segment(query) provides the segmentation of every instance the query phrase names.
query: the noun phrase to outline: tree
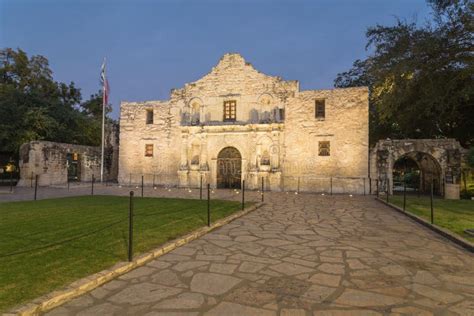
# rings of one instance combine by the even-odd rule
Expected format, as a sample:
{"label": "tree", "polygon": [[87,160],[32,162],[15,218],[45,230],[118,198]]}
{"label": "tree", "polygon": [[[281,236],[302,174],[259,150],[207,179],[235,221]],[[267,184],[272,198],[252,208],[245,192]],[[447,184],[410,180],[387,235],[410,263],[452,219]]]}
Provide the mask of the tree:
{"label": "tree", "polygon": [[458,139],[463,145],[474,144],[474,130],[471,125],[474,120],[474,57],[472,50],[474,39],[474,4],[468,0],[431,0],[427,2],[433,9],[433,21],[420,27],[414,23],[398,20],[394,26],[377,25],[368,29],[366,35],[368,40],[367,49],[374,50],[366,60],[357,60],[351,69],[338,75],[335,81],[335,87],[347,87],[365,85],[370,86],[370,133],[371,143],[385,137],[400,138],[433,138],[452,137]]}
{"label": "tree", "polygon": [[470,148],[467,155],[467,165],[472,169],[474,169],[474,146]]}
{"label": "tree", "polygon": [[[88,100],[80,105],[84,113],[93,118],[96,119],[102,120],[103,95],[102,89],[96,93],[91,95],[89,100]],[[112,109],[109,103],[107,106],[106,104],[105,110],[106,114],[111,113]]]}
{"label": "tree", "polygon": [[99,96],[95,95],[89,100],[81,104],[82,97],[80,91],[73,82],[67,84],[54,81],[48,60],[42,56],[33,56],[29,59],[25,52],[20,49],[16,51],[10,48],[0,50],[0,118],[0,151],[12,153],[17,156],[20,145],[33,140],[46,140],[87,145],[100,145],[100,122],[97,128],[97,112],[88,112],[89,105],[95,102]]}
{"label": "tree", "polygon": [[474,146],[468,149],[466,157],[465,162],[464,164],[463,162],[461,169],[462,177],[462,181],[464,185],[464,193],[465,197],[470,198],[472,194],[469,194],[469,192],[467,184],[469,176],[470,174],[472,178],[472,176],[474,169]]}

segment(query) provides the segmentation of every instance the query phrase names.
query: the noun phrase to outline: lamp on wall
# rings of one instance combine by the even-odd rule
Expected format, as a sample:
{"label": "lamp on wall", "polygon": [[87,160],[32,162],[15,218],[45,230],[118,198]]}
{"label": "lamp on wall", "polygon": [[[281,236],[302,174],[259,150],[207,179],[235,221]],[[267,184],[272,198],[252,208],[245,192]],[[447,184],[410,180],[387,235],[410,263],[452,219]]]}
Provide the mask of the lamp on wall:
{"label": "lamp on wall", "polygon": [[15,166],[13,161],[11,160],[10,160],[5,167],[5,171],[8,172],[12,173],[13,172],[16,170],[16,166]]}

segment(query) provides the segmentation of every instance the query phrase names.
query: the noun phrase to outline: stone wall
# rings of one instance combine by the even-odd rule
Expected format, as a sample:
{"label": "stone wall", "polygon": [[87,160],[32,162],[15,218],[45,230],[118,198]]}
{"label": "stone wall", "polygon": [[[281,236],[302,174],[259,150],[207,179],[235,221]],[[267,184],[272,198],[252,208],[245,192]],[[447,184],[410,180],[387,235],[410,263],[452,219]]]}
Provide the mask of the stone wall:
{"label": "stone wall", "polygon": [[106,180],[113,181],[117,179],[118,175],[118,169],[119,147],[119,135],[120,131],[118,123],[111,123],[106,125],[105,141],[104,146],[104,173],[106,176]]}
{"label": "stone wall", "polygon": [[[300,189],[312,191],[314,186],[319,187],[328,187],[329,177],[349,178],[353,179],[333,181],[333,192],[348,191],[342,184],[353,187],[352,192],[357,187],[363,190],[363,178],[367,178],[368,174],[368,92],[367,88],[342,89],[311,91],[303,91],[289,101],[286,108],[284,143],[282,158],[284,163],[283,172],[287,178],[285,182],[294,187],[296,181],[296,177],[300,177]],[[315,99],[326,99],[326,115],[324,120],[315,118]],[[330,156],[318,156],[318,145],[320,141],[329,141],[330,147]]]}
{"label": "stone wall", "polygon": [[[99,147],[60,143],[44,141],[32,141],[32,142],[21,145],[19,159],[20,177],[19,186],[30,186],[32,177],[39,175],[39,185],[45,186],[52,185],[63,185],[67,184],[68,178],[68,168],[67,155],[76,153],[78,158],[78,166],[79,172],[77,181],[90,182],[93,174],[98,182],[100,179],[100,166],[101,148]],[[106,127],[104,154],[104,181],[116,181],[118,173],[119,142],[119,128],[118,124],[108,123]]]}
{"label": "stone wall", "polygon": [[20,171],[20,180],[17,186],[30,186],[32,177],[38,176],[38,186],[63,185],[67,183],[67,153],[78,153],[78,164],[80,177],[79,181],[90,182],[94,173],[96,180],[100,175],[100,148],[98,147],[76,145],[43,141],[34,141],[24,144],[20,148],[20,159],[19,163]]}
{"label": "stone wall", "polygon": [[[179,89],[172,90],[170,99],[165,101],[125,102],[121,103],[120,127],[119,182],[123,184],[135,184],[140,182],[143,174],[147,184],[194,186],[199,184],[201,176],[214,187],[217,181],[218,155],[223,148],[230,146],[237,148],[242,157],[242,176],[249,188],[258,188],[263,177],[268,189],[277,190],[297,190],[296,178],[305,183],[300,189],[317,190],[319,185],[308,177],[340,177],[339,186],[343,190],[352,189],[362,191],[360,177],[368,177],[368,88],[300,91],[298,81],[288,81],[258,72],[238,54],[226,54],[210,72],[202,78]],[[223,103],[231,100],[237,103],[236,121],[224,122]],[[326,117],[324,121],[315,118],[315,99],[326,98]],[[320,140],[331,141],[331,155],[327,157],[318,156],[318,144]],[[153,157],[145,157],[145,145],[153,145]],[[153,124],[146,124],[147,111],[153,111]]]}

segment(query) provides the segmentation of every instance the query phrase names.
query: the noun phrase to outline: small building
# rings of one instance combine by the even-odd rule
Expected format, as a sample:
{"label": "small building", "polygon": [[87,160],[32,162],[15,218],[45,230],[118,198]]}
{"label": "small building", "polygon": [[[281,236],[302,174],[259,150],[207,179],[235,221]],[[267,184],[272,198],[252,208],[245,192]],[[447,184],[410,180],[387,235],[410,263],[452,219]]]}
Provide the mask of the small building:
{"label": "small building", "polygon": [[201,180],[216,188],[240,188],[243,179],[250,190],[259,188],[263,177],[266,189],[314,191],[326,186],[332,177],[337,178],[333,185],[334,192],[363,192],[362,179],[368,178],[368,91],[367,87],[324,90],[300,90],[298,81],[266,75],[258,71],[239,54],[225,54],[214,68],[204,77],[181,88],[172,90],[169,101],[121,102],[120,127],[119,182],[123,184],[135,184],[140,182],[143,175],[146,184],[192,187],[199,186]]}
{"label": "small building", "polygon": [[93,174],[96,178],[100,175],[100,148],[96,147],[59,143],[44,141],[32,141],[21,146],[20,151],[20,180],[17,186],[30,186],[33,182],[36,176],[38,176],[38,186],[64,185],[69,181],[74,181],[91,182]]}
{"label": "small building", "polygon": [[[20,180],[17,185],[20,186],[29,186],[33,185],[35,177],[38,176],[38,185],[43,186],[65,185],[68,182],[91,182],[93,175],[97,181],[100,180],[101,147],[89,146],[43,141],[34,141],[24,144],[20,147],[19,158]],[[117,180],[118,166],[118,125],[107,125],[104,153],[104,180],[113,181]]]}

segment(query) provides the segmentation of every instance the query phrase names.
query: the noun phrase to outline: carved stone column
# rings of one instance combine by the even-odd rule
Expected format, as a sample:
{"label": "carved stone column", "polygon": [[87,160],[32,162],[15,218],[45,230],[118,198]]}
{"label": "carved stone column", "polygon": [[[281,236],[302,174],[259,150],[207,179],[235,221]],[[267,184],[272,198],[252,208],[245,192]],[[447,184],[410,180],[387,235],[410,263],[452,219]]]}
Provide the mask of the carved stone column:
{"label": "carved stone column", "polygon": [[201,146],[200,159],[200,167],[201,171],[207,171],[209,170],[208,155],[207,140],[207,136],[208,135],[204,134],[202,136]]}
{"label": "carved stone column", "polygon": [[256,157],[255,162],[256,160],[256,167],[259,168],[260,166],[262,153],[262,146],[261,144],[257,144],[256,147],[255,153]]}
{"label": "carved stone column", "polygon": [[[252,171],[256,170],[258,165],[257,162],[257,147],[256,146],[250,150],[250,157],[249,166],[251,171]],[[252,139],[251,143],[253,144],[256,144],[256,141],[257,138],[255,133],[254,131],[251,135],[251,139]]]}
{"label": "carved stone column", "polygon": [[188,148],[188,135],[186,134],[182,134],[181,150],[181,155],[180,170],[187,170],[188,168],[187,150]]}
{"label": "carved stone column", "polygon": [[279,133],[273,133],[272,138],[273,143],[270,149],[271,160],[271,164],[272,170],[278,170],[279,168],[279,154],[280,150],[279,145]]}

